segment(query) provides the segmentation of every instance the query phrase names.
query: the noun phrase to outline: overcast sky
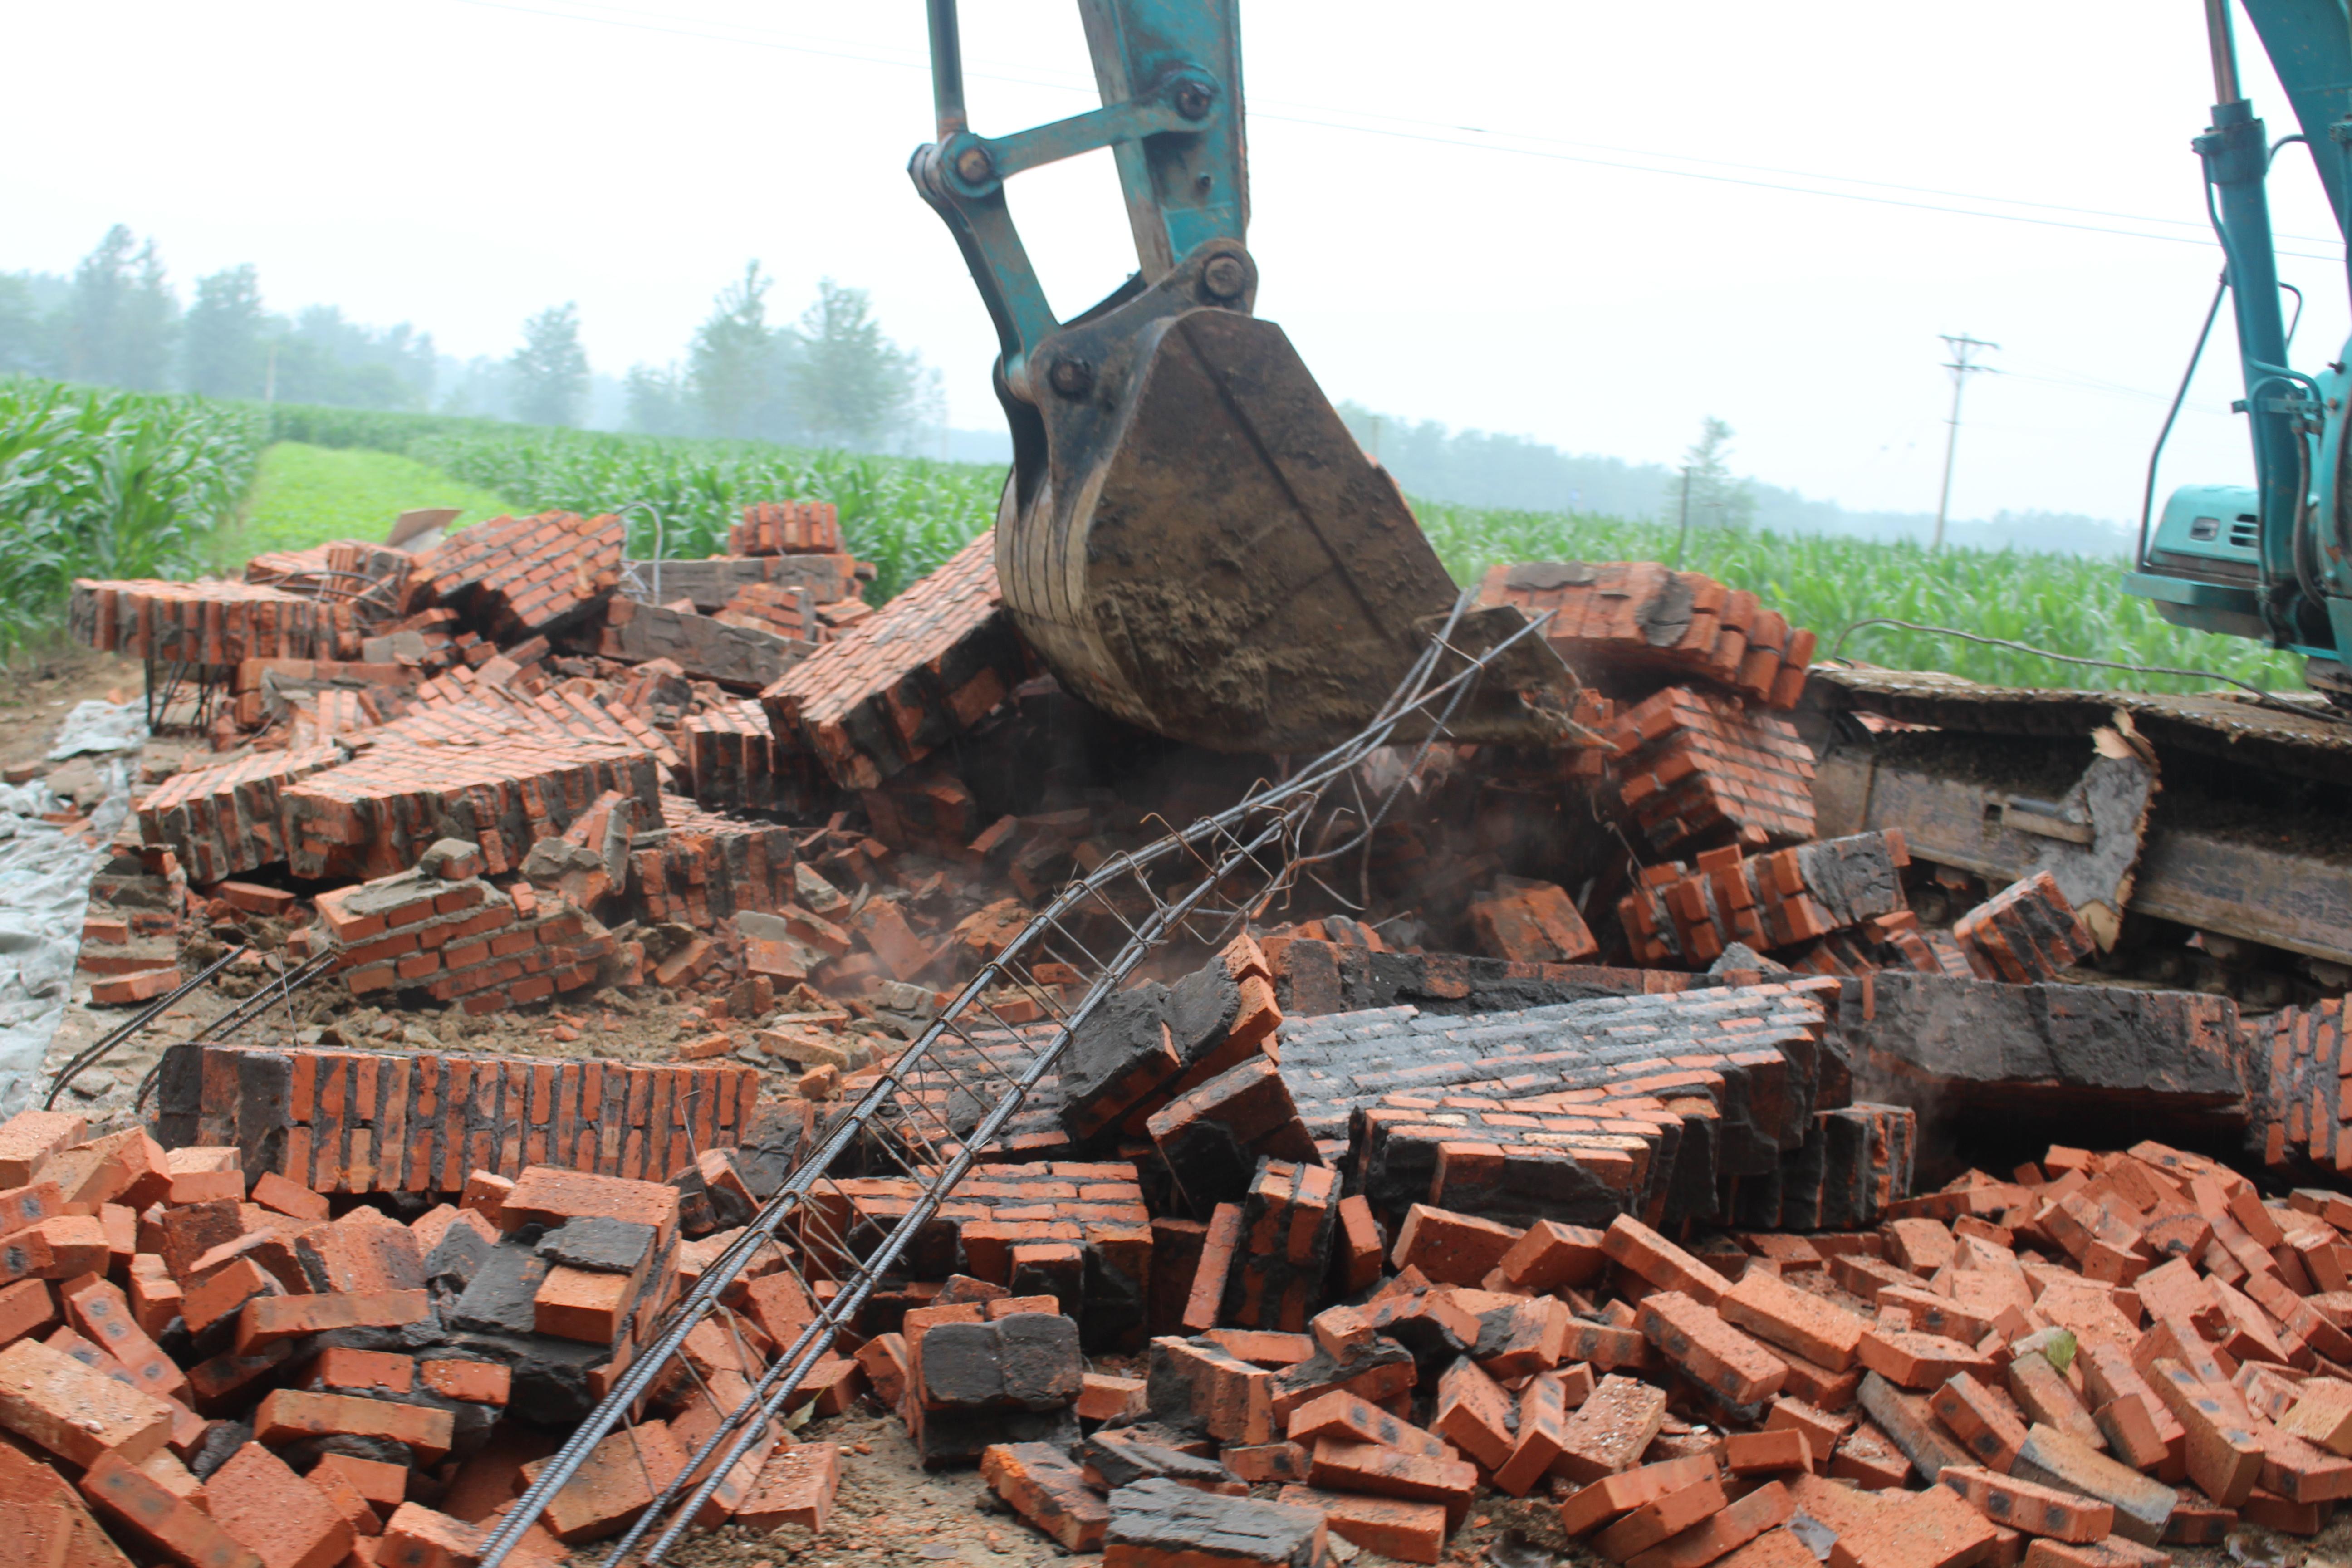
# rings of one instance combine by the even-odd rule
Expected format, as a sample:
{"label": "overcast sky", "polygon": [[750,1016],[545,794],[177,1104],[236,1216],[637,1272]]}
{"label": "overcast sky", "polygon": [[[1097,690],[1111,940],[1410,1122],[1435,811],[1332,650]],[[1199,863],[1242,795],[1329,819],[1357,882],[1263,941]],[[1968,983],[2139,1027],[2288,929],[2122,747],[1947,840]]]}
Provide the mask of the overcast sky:
{"label": "overcast sky", "polygon": [[[1954,513],[2038,507],[2136,518],[2147,451],[2219,272],[2188,141],[2206,123],[2211,89],[2200,7],[2187,0],[1987,1],[1974,5],[1540,3],[1243,0],[1259,312],[1285,326],[1328,393],[1401,416],[1532,437],[1572,450],[1671,462],[1710,412],[1736,426],[1735,467],[1854,507],[1933,510],[1950,393],[1939,333],[1969,331],[2003,345],[1968,389]],[[754,255],[776,275],[779,314],[796,314],[823,275],[870,289],[886,329],[942,370],[954,425],[991,426],[992,334],[947,234],[904,178],[908,151],[931,132],[921,5],[742,0],[144,4],[11,6],[0,134],[22,152],[0,174],[0,268],[68,269],[113,221],[158,237],[175,280],[251,260],[274,309],[327,300],[370,322],[413,321],[457,355],[509,353],[530,311],[574,300],[598,370],[675,358],[716,292]],[[967,0],[962,14],[975,128],[999,134],[1093,103],[1076,9],[1063,0]],[[1013,210],[1064,315],[1088,305],[1134,265],[1107,154],[1016,180]],[[2306,158],[2289,149],[2273,184],[2289,277],[2310,296],[2294,358],[2309,369],[2335,356],[2347,329],[2344,266]],[[2226,325],[2168,457],[2164,483],[2242,479],[2248,470]],[[2247,78],[2275,137],[2294,126],[2243,21]]]}

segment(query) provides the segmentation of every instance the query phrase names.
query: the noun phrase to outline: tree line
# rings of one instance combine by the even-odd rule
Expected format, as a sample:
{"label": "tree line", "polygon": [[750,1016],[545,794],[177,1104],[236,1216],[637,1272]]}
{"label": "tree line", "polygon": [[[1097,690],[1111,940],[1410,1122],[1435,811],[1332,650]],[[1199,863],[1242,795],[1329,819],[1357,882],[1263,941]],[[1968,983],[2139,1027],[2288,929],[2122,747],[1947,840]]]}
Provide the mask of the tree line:
{"label": "tree line", "polygon": [[510,353],[463,361],[437,352],[432,334],[405,322],[382,329],[350,321],[332,304],[277,312],[265,304],[257,268],[247,263],[198,278],[184,305],[154,241],[117,224],[69,273],[0,272],[0,375],[22,374],[148,391],[191,391],[210,396],[478,415],[549,426],[612,425],[649,433],[885,449],[919,445],[945,417],[938,374],[885,334],[864,291],[823,279],[816,298],[794,321],[771,322],[768,298],[773,284],[755,261],[721,290],[677,363],[634,366],[621,379],[593,373],[583,344],[577,303],[556,304],[528,318]]}

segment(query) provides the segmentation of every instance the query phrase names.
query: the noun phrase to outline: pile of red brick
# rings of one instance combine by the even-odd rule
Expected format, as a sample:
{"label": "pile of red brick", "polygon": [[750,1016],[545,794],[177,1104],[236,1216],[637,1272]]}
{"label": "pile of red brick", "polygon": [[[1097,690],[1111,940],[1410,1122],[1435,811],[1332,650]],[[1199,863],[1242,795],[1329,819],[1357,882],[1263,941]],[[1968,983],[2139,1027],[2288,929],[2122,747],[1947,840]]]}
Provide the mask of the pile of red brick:
{"label": "pile of red brick", "polygon": [[1730,1233],[1692,1252],[1627,1215],[1594,1230],[1540,1220],[1524,1230],[1414,1205],[1389,1247],[1365,1216],[1343,1221],[1323,1308],[1301,1333],[1214,1326],[1255,1296],[1247,1268],[1329,1221],[1303,1219],[1295,1188],[1210,1239],[1172,1331],[1152,1340],[1144,1379],[1088,1376],[1021,1300],[1001,1285],[951,1279],[937,1296],[973,1304],[920,1310],[858,1353],[878,1392],[898,1403],[929,1464],[969,1461],[981,1426],[1002,1435],[979,1453],[983,1476],[1015,1509],[1073,1551],[1124,1544],[1154,1562],[1255,1536],[1239,1560],[1276,1564],[1325,1530],[1401,1561],[1439,1562],[1450,1533],[1489,1495],[1552,1499],[1540,1525],[1638,1568],[1797,1568],[1823,1558],[1864,1568],[2161,1564],[2167,1545],[2216,1542],[2242,1520],[2295,1535],[2315,1533],[2352,1487],[2352,1304],[2344,1278],[2352,1203],[2318,1192],[2269,1204],[2223,1166],[2155,1142],[2112,1155],[2060,1148],[2005,1180],[1970,1172],[1936,1194],[1898,1202],[1877,1230],[1845,1234]]}
{"label": "pile of red brick", "polygon": [[[326,1193],[371,1190],[342,1165],[319,1189],[270,1170],[251,1176],[249,1147],[189,1142],[168,1152],[137,1129],[89,1140],[78,1116],[26,1111],[0,1127],[0,1478],[25,1561],[96,1568],[160,1561],[194,1568],[466,1565],[556,1445],[561,1426],[583,1415],[676,1295],[732,1237],[716,1226],[710,1177],[734,1212],[749,1202],[728,1156],[706,1153],[689,1187],[518,1163],[510,1179],[460,1160],[462,1203],[413,1201],[409,1218]],[[725,1413],[712,1399],[730,1390],[811,1309],[760,1281],[727,1334],[688,1347],[698,1373],[658,1391],[633,1429],[597,1451],[509,1560],[552,1566],[572,1546],[620,1530]],[[766,1438],[715,1498],[709,1518],[821,1525],[838,1469],[831,1444],[801,1447],[779,1431]],[[304,1057],[298,1089],[319,1102],[357,1103],[397,1058]],[[238,1066],[207,1054],[194,1076],[239,1078]],[[426,1179],[407,1191],[455,1194],[447,1181]],[[362,1133],[347,1156],[366,1163]]]}

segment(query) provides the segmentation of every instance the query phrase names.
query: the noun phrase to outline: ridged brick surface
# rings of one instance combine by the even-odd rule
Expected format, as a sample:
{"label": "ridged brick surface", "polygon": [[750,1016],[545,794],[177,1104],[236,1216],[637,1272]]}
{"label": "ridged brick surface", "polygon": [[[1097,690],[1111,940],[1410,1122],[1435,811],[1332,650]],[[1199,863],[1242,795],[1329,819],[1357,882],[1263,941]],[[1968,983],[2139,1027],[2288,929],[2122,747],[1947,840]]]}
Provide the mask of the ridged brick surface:
{"label": "ridged brick surface", "polygon": [[735,1143],[751,1120],[760,1083],[757,1070],[734,1064],[630,1064],[417,1054],[411,1056],[306,1048],[287,1051],[184,1044],[168,1047],[160,1081],[159,1140],[168,1147],[227,1146],[244,1150],[248,1174],[272,1172],[321,1193],[409,1192],[455,1194],[475,1172],[513,1176],[536,1164],[656,1183],[694,1162],[696,1150]]}
{"label": "ridged brick surface", "polygon": [[256,658],[355,658],[359,652],[359,625],[352,607],[264,585],[234,581],[76,580],[68,605],[68,628],[75,640],[100,651],[115,651],[157,662],[179,662],[217,668]]}

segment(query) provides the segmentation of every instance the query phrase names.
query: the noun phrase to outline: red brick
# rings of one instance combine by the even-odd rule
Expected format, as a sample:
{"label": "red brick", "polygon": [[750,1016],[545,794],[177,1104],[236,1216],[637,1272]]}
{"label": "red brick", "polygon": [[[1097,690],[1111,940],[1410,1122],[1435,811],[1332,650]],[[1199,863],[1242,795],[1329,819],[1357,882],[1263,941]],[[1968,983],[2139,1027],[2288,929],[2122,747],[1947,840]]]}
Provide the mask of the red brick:
{"label": "red brick", "polygon": [[573,1217],[609,1217],[652,1225],[656,1229],[656,1247],[666,1247],[677,1228],[678,1190],[656,1182],[635,1181],[535,1165],[522,1172],[501,1206],[497,1222],[508,1234],[531,1222],[551,1227]]}
{"label": "red brick", "polygon": [[1559,1505],[1559,1521],[1562,1532],[1571,1537],[1583,1534],[1621,1515],[1649,1505],[1668,1495],[1712,1478],[1717,1468],[1712,1458],[1690,1457],[1654,1463],[1602,1479],[1576,1491]]}
{"label": "red brick", "polygon": [[389,1518],[405,1498],[409,1471],[403,1467],[346,1455],[330,1454],[321,1457],[310,1473],[315,1484],[321,1472],[331,1473],[356,1490],[380,1515]]}
{"label": "red brick", "polygon": [[1379,1444],[1403,1453],[1441,1459],[1452,1459],[1454,1454],[1443,1440],[1342,1390],[1320,1395],[1292,1410],[1286,1425],[1286,1436],[1290,1441],[1310,1446],[1325,1436],[1346,1442]]}
{"label": "red brick", "polygon": [[1841,1373],[1854,1364],[1862,1337],[1869,1325],[1860,1317],[1808,1290],[1801,1290],[1762,1269],[1748,1269],[1721,1296],[1715,1307],[1725,1321],[1830,1371]]}
{"label": "red brick", "polygon": [[1220,1459],[1235,1478],[1249,1485],[1270,1483],[1303,1483],[1310,1472],[1311,1457],[1307,1448],[1296,1443],[1288,1441],[1258,1445],[1226,1445],[1221,1451]]}
{"label": "red brick", "polygon": [[284,1444],[305,1436],[343,1435],[383,1437],[406,1445],[424,1464],[436,1463],[447,1453],[452,1433],[452,1419],[447,1412],[349,1395],[278,1389],[265,1397],[253,1415],[257,1440],[268,1444]]}
{"label": "red brick", "polygon": [[158,1553],[186,1568],[266,1568],[261,1560],[192,1504],[183,1501],[117,1452],[96,1455],[80,1482],[80,1489],[97,1510]]}
{"label": "red brick", "polygon": [[65,1279],[87,1273],[105,1273],[110,1265],[111,1247],[101,1220],[92,1215],[61,1215],[22,1228],[0,1238],[0,1281],[25,1279]]}
{"label": "red brick", "polygon": [[377,1550],[374,1568],[471,1568],[479,1561],[484,1533],[478,1527],[413,1502],[404,1501],[392,1512]]}
{"label": "red brick", "polygon": [[1748,1433],[1729,1433],[1724,1437],[1726,1467],[1734,1476],[1811,1468],[1811,1450],[1804,1433],[1787,1427]]}
{"label": "red brick", "polygon": [[512,1373],[509,1367],[490,1363],[453,1359],[425,1359],[417,1363],[416,1373],[425,1388],[446,1398],[502,1407],[509,1401]]}
{"label": "red brick", "polygon": [[2099,1542],[2112,1532],[2115,1511],[2111,1504],[1973,1466],[1944,1466],[1937,1481],[1964,1498],[1991,1522],[2035,1536],[2049,1536],[2074,1542]]}
{"label": "red brick", "polygon": [[2225,1506],[2237,1507],[2250,1495],[2261,1478],[2263,1461],[2263,1446],[2243,1423],[2242,1407],[2232,1392],[2202,1384],[2177,1362],[2158,1357],[2149,1371],[2149,1380],[2157,1394],[2188,1434],[2185,1453],[2189,1477],[2210,1497]]}
{"label": "red brick", "polygon": [[1604,1234],[1603,1247],[1612,1259],[1662,1290],[1679,1291],[1712,1307],[1731,1285],[1724,1277],[1643,1224],[1627,1215],[1619,1215]]}
{"label": "red brick", "polygon": [[1905,1389],[1922,1390],[1939,1387],[1958,1373],[1966,1372],[1982,1378],[1994,1371],[1992,1360],[1971,1347],[1935,1335],[1873,1327],[1863,1337],[1858,1350],[1862,1364]]}
{"label": "red brick", "polygon": [[1756,1405],[1778,1393],[1788,1377],[1784,1363],[1722,1319],[1711,1308],[1679,1291],[1663,1290],[1644,1298],[1638,1308],[1641,1330],[1667,1359],[1719,1398],[1738,1405]]}
{"label": "red brick", "polygon": [[1956,1373],[1928,1397],[1934,1414],[1979,1464],[1997,1473],[2008,1475],[2026,1440],[2026,1428],[2014,1413],[1969,1373]]}
{"label": "red brick", "polygon": [[1612,1374],[1605,1377],[1566,1424],[1566,1442],[1555,1468],[1575,1484],[1589,1484],[1633,1467],[1657,1435],[1666,1412],[1665,1392],[1631,1377]]}
{"label": "red brick", "polygon": [[1367,1199],[1359,1194],[1343,1197],[1339,1204],[1339,1227],[1337,1247],[1339,1278],[1349,1293],[1364,1291],[1379,1281],[1384,1250],[1380,1231]]}
{"label": "red brick", "polygon": [[1816,1471],[1825,1469],[1839,1442],[1853,1426],[1856,1418],[1850,1414],[1827,1412],[1802,1399],[1784,1394],[1772,1400],[1765,1424],[1767,1430],[1793,1429],[1804,1436],[1812,1458],[1812,1467]]}
{"label": "red brick", "polygon": [[355,1537],[381,1537],[384,1519],[350,1481],[335,1471],[314,1467],[306,1479],[353,1531]]}
{"label": "red brick", "polygon": [[221,1320],[241,1312],[247,1303],[276,1293],[280,1287],[265,1270],[249,1258],[234,1257],[183,1293],[182,1311],[190,1331],[199,1333]]}
{"label": "red brick", "polygon": [[102,1454],[114,1453],[132,1467],[164,1446],[173,1427],[170,1405],[92,1369],[62,1352],[28,1338],[0,1351],[0,1425],[59,1458],[87,1468]]}
{"label": "red brick", "polygon": [[[1559,1373],[1535,1374],[1521,1392],[1517,1411],[1517,1429],[1510,1456],[1494,1471],[1493,1483],[1497,1490],[1521,1497],[1533,1490],[1566,1451],[1569,1442],[1569,1384]],[[1590,1388],[1579,1387],[1579,1394],[1589,1399]]]}
{"label": "red brick", "polygon": [[247,1443],[205,1480],[205,1510],[221,1528],[261,1559],[267,1568],[335,1568],[350,1552],[356,1532],[322,1494],[259,1443]]}
{"label": "red brick", "polygon": [[272,1343],[329,1331],[357,1328],[394,1328],[422,1321],[431,1313],[427,1291],[416,1289],[370,1293],[299,1296],[259,1296],[248,1301],[241,1310],[236,1335],[237,1352],[249,1355]]}
{"label": "red brick", "polygon": [[778,1449],[762,1470],[751,1492],[736,1514],[736,1521],[749,1530],[763,1533],[791,1523],[821,1533],[828,1518],[839,1483],[839,1453],[835,1444],[819,1442]]}
{"label": "red brick", "polygon": [[76,1113],[27,1110],[17,1113],[0,1125],[0,1189],[17,1189],[35,1182],[40,1165],[47,1157],[82,1141],[87,1135],[88,1121]]}
{"label": "red brick", "polygon": [[1320,1510],[1329,1531],[1358,1546],[1399,1562],[1434,1564],[1442,1559],[1448,1519],[1444,1504],[1356,1495],[1297,1485],[1285,1486],[1276,1500],[1283,1504]]}
{"label": "red brick", "polygon": [[1508,1458],[1517,1442],[1510,1398],[1490,1375],[1466,1356],[1458,1358],[1439,1378],[1433,1431],[1491,1472],[1499,1468]]}
{"label": "red brick", "polygon": [[1599,1231],[1539,1218],[1527,1229],[1498,1261],[1497,1268],[1507,1281],[1537,1293],[1587,1286],[1599,1281],[1610,1260]]}
{"label": "red brick", "polygon": [[1450,1522],[1457,1526],[1465,1517],[1478,1482],[1475,1468],[1467,1462],[1420,1457],[1379,1445],[1324,1438],[1315,1445],[1310,1461],[1310,1481],[1315,1487],[1417,1501],[1439,1502],[1445,1506]]}
{"label": "red brick", "polygon": [[1099,1550],[1109,1523],[1109,1505],[1085,1484],[1080,1467],[1066,1454],[1047,1442],[989,1446],[981,1455],[980,1468],[982,1479],[1017,1513],[1071,1553]]}
{"label": "red brick", "polygon": [[1716,1513],[1669,1540],[1630,1558],[1627,1568],[1704,1568],[1788,1521],[1794,1513],[1794,1501],[1781,1483],[1766,1482]]}
{"label": "red brick", "polygon": [[313,1222],[327,1220],[331,1205],[326,1197],[274,1172],[266,1172],[255,1179],[249,1196],[254,1204],[296,1219]]}
{"label": "red brick", "polygon": [[1900,1503],[1841,1531],[1831,1549],[1830,1568],[1966,1568],[1985,1559],[1995,1545],[1994,1527],[1956,1493],[1937,1486],[1906,1496]]}
{"label": "red brick", "polygon": [[1414,1203],[1408,1210],[1391,1258],[1395,1268],[1417,1268],[1433,1282],[1474,1287],[1479,1285],[1519,1239],[1522,1232],[1496,1222]]}
{"label": "red brick", "polygon": [[1860,1421],[1839,1445],[1828,1468],[1829,1476],[1849,1480],[1864,1489],[1874,1490],[1900,1490],[1911,1472],[1912,1465],[1899,1447],[1880,1428],[1867,1420]]}
{"label": "red brick", "polygon": [[44,1279],[26,1279],[0,1288],[0,1347],[51,1327],[60,1321],[51,1284]]}
{"label": "red brick", "polygon": [[361,1350],[344,1346],[332,1346],[319,1352],[301,1380],[304,1386],[312,1390],[377,1393],[402,1396],[413,1392],[417,1363],[408,1356],[389,1352]]}
{"label": "red brick", "polygon": [[1719,1478],[1712,1473],[1664,1493],[1628,1512],[1592,1538],[1590,1544],[1599,1554],[1620,1564],[1680,1533],[1726,1508],[1729,1500]]}
{"label": "red brick", "polygon": [[91,1278],[67,1283],[59,1291],[67,1320],[77,1331],[106,1351],[131,1373],[134,1385],[147,1393],[170,1399],[186,1393],[188,1382],[180,1369],[164,1354],[134,1319],[128,1298],[122,1290],[103,1279]]}
{"label": "red brick", "polygon": [[175,966],[146,970],[94,980],[90,986],[89,1001],[92,1005],[110,1006],[128,1005],[152,1000],[175,989],[183,983],[183,977]]}

